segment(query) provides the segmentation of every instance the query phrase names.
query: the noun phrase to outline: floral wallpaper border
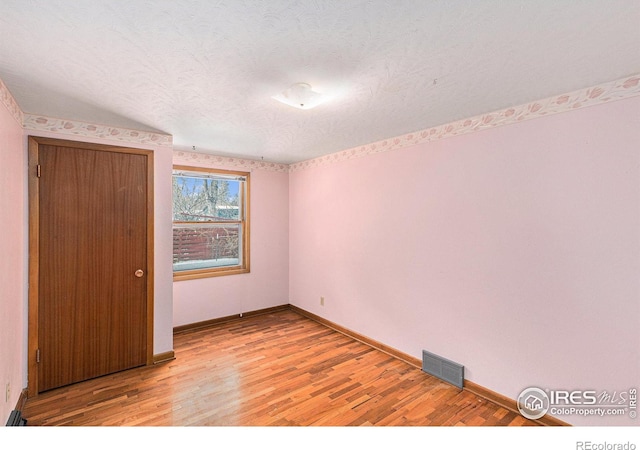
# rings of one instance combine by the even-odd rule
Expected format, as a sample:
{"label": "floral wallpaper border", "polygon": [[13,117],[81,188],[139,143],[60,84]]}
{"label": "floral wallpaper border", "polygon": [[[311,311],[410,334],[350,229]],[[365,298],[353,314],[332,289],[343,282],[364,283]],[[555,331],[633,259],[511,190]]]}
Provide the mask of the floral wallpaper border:
{"label": "floral wallpaper border", "polygon": [[338,162],[377,153],[403,148],[427,142],[490,128],[506,125],[590,106],[640,95],[640,74],[592,87],[524,104],[454,122],[353,148],[298,163],[294,163],[289,166],[290,172],[328,165]]}
{"label": "floral wallpaper border", "polygon": [[92,137],[131,143],[148,144],[164,147],[172,147],[173,139],[172,135],[141,131],[123,128],[87,123],[85,122],[53,118],[40,115],[24,114],[23,125],[25,129],[37,131],[48,131],[62,134],[79,136]]}
{"label": "floral wallpaper border", "polygon": [[22,126],[23,124],[23,113],[19,106],[3,81],[0,78],[0,100],[4,105],[17,122]]}
{"label": "floral wallpaper border", "polygon": [[260,170],[266,170],[287,173],[289,172],[289,165],[285,164],[239,158],[227,157],[199,153],[183,151],[174,151],[173,156],[173,160],[174,164],[183,165],[195,165],[203,167],[218,168],[225,168],[236,169],[245,171]]}
{"label": "floral wallpaper border", "polygon": [[[293,172],[327,165],[364,156],[403,148],[431,141],[519,122],[640,95],[640,73],[632,76],[580,90],[473,117],[360,146],[312,159],[289,165],[285,164],[181,151],[174,151],[174,162],[181,164],[202,164],[206,166],[221,166],[245,170],[267,170],[279,172]],[[4,83],[0,80],[0,100],[19,124],[28,130],[57,132],[62,134],[100,138],[130,143],[147,144],[165,147],[173,147],[173,137],[168,135],[47,117],[40,115],[24,114]]]}

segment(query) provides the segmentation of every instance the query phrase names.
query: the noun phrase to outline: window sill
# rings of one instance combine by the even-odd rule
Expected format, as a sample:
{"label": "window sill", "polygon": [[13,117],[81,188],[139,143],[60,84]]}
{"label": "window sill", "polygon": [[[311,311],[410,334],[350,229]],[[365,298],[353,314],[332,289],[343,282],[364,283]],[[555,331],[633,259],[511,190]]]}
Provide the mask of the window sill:
{"label": "window sill", "polygon": [[174,272],[173,277],[173,282],[205,278],[250,273],[250,269],[242,267],[226,267],[224,268],[213,269],[191,270],[178,272]]}

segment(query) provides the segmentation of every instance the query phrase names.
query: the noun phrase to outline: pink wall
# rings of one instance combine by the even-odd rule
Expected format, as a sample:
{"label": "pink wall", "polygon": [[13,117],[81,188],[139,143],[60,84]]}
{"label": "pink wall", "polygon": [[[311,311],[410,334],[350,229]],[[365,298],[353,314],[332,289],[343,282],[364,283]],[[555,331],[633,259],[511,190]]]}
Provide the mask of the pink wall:
{"label": "pink wall", "polygon": [[[640,370],[638,327],[640,322],[640,132],[640,97],[628,99],[332,164],[287,173],[277,167],[252,169],[251,274],[171,283],[171,169],[176,156],[167,146],[131,145],[155,150],[156,236],[156,270],[155,354],[173,349],[171,327],[291,303],[419,358],[423,348],[465,364],[468,379],[514,399],[524,387],[533,385],[553,389],[593,389],[613,391],[637,386]],[[54,132],[24,132],[17,119],[0,103],[0,249],[5,257],[0,268],[0,390],[10,381],[12,390],[10,402],[0,402],[0,419],[6,420],[26,382],[26,251],[27,245],[26,134],[108,143],[104,136],[76,137]],[[562,418],[574,424],[636,424],[625,418]],[[319,306],[319,296],[325,296],[325,307]],[[208,167],[233,168],[211,163]]]}
{"label": "pink wall", "polygon": [[[640,378],[640,191],[640,97],[623,100],[329,165],[293,172],[290,177],[290,303],[421,359],[422,348],[464,364],[467,379],[514,399],[525,388],[623,390],[638,386]],[[573,424],[638,424],[628,418],[584,418],[573,416],[561,418]],[[320,296],[325,296],[325,307],[320,306]]]}
{"label": "pink wall", "polygon": [[[26,332],[25,304],[27,295],[26,284],[26,232],[25,227],[26,184],[23,175],[26,165],[26,154],[23,150],[22,142],[23,130],[19,123],[2,103],[0,103],[0,256],[0,316],[2,320],[0,327],[0,426],[5,424],[11,411],[15,407],[26,380],[24,360],[25,347],[23,338]],[[11,392],[9,401],[5,401],[6,383],[10,383]]]}
{"label": "pink wall", "polygon": [[[174,282],[174,295],[173,318],[175,326],[193,323],[281,305],[288,304],[288,173],[259,169],[251,170],[250,215],[250,273],[235,275]],[[189,162],[200,167],[234,168],[202,162]]]}

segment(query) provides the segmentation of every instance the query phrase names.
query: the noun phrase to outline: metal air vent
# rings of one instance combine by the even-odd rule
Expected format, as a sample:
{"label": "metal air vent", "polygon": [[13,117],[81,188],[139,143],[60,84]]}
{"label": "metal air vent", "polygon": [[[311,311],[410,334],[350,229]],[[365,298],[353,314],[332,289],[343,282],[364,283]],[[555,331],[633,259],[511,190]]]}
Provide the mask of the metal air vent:
{"label": "metal air vent", "polygon": [[423,350],[423,355],[422,370],[459,388],[462,389],[464,385],[464,366],[434,354]]}

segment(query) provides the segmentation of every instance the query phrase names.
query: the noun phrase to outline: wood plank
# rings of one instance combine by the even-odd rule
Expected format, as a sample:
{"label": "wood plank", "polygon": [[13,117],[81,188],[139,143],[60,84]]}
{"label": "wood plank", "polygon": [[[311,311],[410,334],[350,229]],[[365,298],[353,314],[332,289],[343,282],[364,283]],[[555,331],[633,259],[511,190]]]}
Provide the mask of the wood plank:
{"label": "wood plank", "polygon": [[460,425],[529,426],[537,424],[466,390],[460,390],[429,375],[409,364],[290,310],[281,310],[175,334],[175,359],[161,364],[133,369],[54,390],[27,400],[23,413],[29,425],[50,425],[223,426],[350,426]]}

